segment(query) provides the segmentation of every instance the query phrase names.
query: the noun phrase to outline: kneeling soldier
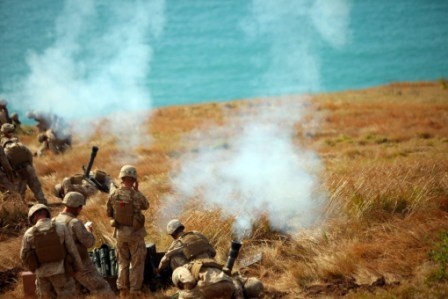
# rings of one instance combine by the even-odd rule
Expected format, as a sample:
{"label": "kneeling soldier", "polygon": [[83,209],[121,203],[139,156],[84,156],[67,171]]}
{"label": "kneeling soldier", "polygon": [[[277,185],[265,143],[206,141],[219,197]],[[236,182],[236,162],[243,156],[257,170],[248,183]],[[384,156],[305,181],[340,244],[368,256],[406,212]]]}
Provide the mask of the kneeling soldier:
{"label": "kneeling soldier", "polygon": [[87,249],[91,247],[95,244],[95,238],[92,232],[93,229],[91,225],[85,226],[82,221],[76,218],[80,213],[85,202],[85,198],[81,193],[75,192],[70,192],[65,195],[63,202],[65,208],[55,219],[56,222],[66,225],[75,242],[77,248],[83,264],[84,269],[76,273],[74,277],[78,282],[89,290],[90,294],[113,297],[114,295],[107,281],[100,275],[90,258]]}
{"label": "kneeling soldier", "polygon": [[75,273],[83,269],[82,263],[78,252],[76,246],[65,225],[62,225],[51,220],[51,214],[49,208],[42,204],[36,204],[30,208],[28,215],[28,221],[34,225],[25,232],[22,242],[20,257],[25,266],[36,275],[36,292],[41,297],[48,298],[57,296],[59,298],[71,298],[76,297],[76,293],[75,282],[72,276],[67,273],[64,261],[69,258],[73,260],[73,265]]}

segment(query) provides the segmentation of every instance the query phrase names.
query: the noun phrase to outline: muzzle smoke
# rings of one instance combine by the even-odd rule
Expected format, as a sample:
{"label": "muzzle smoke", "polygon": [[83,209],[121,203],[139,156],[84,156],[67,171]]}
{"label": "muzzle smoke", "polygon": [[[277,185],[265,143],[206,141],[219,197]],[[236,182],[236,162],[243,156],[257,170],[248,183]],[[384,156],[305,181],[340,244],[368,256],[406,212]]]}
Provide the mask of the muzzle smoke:
{"label": "muzzle smoke", "polygon": [[[151,41],[161,36],[164,25],[164,0],[146,1],[108,1],[98,0],[92,1],[66,0],[62,11],[55,24],[54,33],[54,43],[42,53],[30,52],[26,60],[30,70],[29,75],[17,84],[6,97],[14,100],[14,106],[42,112],[50,112],[60,116],[73,123],[79,136],[90,134],[90,121],[97,117],[109,117],[113,127],[108,131],[112,134],[117,131],[128,131],[119,138],[128,148],[137,145],[130,142],[139,142],[139,138],[127,141],[127,136],[136,135],[134,128],[138,128],[145,119],[137,112],[150,109],[151,97],[146,82],[150,69],[152,54]],[[112,112],[116,112],[113,116],[108,116]]]}
{"label": "muzzle smoke", "polygon": [[[254,223],[262,217],[266,217],[272,228],[289,233],[293,233],[314,223],[321,213],[320,209],[326,195],[320,186],[321,162],[317,154],[300,148],[298,144],[294,143],[295,129],[306,109],[305,100],[294,99],[269,106],[260,106],[258,111],[249,110],[239,115],[240,123],[225,124],[229,132],[221,132],[227,129],[211,125],[185,138],[198,144],[197,155],[184,157],[180,169],[172,174],[174,190],[174,194],[165,199],[166,205],[163,212],[167,218],[180,214],[183,208],[192,200],[202,199],[205,209],[220,209],[224,217],[234,217],[234,233],[239,240],[250,234]],[[332,47],[338,48],[347,44],[349,17],[351,1],[341,0],[332,1],[290,0],[271,1],[267,0],[252,0],[250,9],[251,15],[241,21],[241,28],[246,32],[248,39],[263,39],[267,34],[273,42],[270,46],[271,59],[267,64],[266,72],[255,81],[261,95],[273,95],[278,86],[288,84],[293,92],[299,90],[306,92],[319,90],[320,83],[320,61],[318,49],[325,43]],[[207,137],[218,141],[224,136],[228,138],[225,145],[216,147],[206,142]],[[304,128],[315,130],[314,121],[303,124]]]}

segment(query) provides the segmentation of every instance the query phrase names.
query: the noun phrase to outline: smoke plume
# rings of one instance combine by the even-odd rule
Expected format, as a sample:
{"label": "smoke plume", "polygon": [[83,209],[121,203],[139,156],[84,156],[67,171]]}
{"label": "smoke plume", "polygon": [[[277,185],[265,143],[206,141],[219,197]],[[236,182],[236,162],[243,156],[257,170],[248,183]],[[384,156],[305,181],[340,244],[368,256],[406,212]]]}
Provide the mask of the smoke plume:
{"label": "smoke plume", "polygon": [[[164,0],[138,1],[66,0],[62,11],[55,23],[53,44],[41,53],[30,51],[26,59],[30,70],[29,75],[16,85],[7,96],[15,101],[15,105],[42,112],[51,112],[79,125],[95,117],[107,116],[112,112],[116,112],[109,123],[118,125],[121,130],[125,127],[130,131],[139,126],[144,119],[139,115],[134,115],[137,111],[148,110],[151,106],[151,97],[146,82],[150,69],[152,54],[151,41],[162,36],[164,25]],[[81,136],[88,133],[85,124],[77,127]],[[130,134],[124,134],[119,139],[132,146],[126,138]],[[111,128],[110,133],[116,132],[117,128]],[[121,119],[127,119],[124,123]]]}
{"label": "smoke plume", "polygon": [[[319,218],[321,205],[326,197],[319,180],[321,172],[321,162],[317,154],[300,148],[294,141],[296,126],[305,112],[307,98],[295,98],[272,105],[260,105],[256,111],[251,110],[243,111],[239,118],[242,122],[227,124],[225,128],[209,125],[204,129],[185,137],[198,144],[197,155],[188,155],[184,157],[180,169],[172,174],[174,193],[165,199],[165,206],[163,212],[167,218],[179,215],[185,206],[192,200],[202,200],[205,209],[220,209],[225,217],[235,218],[233,231],[236,237],[240,240],[250,234],[253,224],[262,217],[266,217],[273,228],[288,233],[293,233],[314,223]],[[351,1],[341,0],[332,1],[290,0],[271,1],[267,0],[252,0],[250,7],[250,15],[239,23],[249,39],[264,39],[274,41],[268,45],[271,59],[266,63],[266,70],[255,82],[258,93],[266,96],[273,95],[280,86],[290,85],[290,92],[306,92],[320,90],[320,71],[321,63],[318,49],[323,43],[336,48],[344,47],[349,35],[348,29]],[[218,139],[228,136],[225,146],[215,147],[206,142],[207,138]],[[303,124],[303,128],[315,130],[315,119],[311,122]]]}

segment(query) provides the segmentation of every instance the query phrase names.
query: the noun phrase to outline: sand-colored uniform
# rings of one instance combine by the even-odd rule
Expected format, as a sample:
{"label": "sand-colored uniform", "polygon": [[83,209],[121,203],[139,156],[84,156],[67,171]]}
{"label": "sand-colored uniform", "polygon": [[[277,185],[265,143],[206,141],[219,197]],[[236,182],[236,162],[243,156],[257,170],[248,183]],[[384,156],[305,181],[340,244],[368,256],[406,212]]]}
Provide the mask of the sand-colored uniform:
{"label": "sand-colored uniform", "polygon": [[46,151],[50,151],[54,154],[58,154],[62,153],[71,147],[71,136],[69,135],[65,136],[65,138],[59,138],[55,131],[53,129],[49,129],[43,133],[40,133],[43,135],[38,138],[42,145],[38,151],[37,153],[39,156],[43,155]]}
{"label": "sand-colored uniform", "polygon": [[9,194],[13,194],[17,192],[17,186],[13,184],[14,175],[14,171],[8,160],[2,147],[0,147],[0,192],[4,193],[9,192]]}
{"label": "sand-colored uniform", "polygon": [[64,194],[74,191],[74,192],[78,192],[82,194],[87,198],[96,194],[98,191],[97,187],[92,184],[94,183],[91,183],[85,180],[83,175],[82,174],[78,174],[68,177],[64,178],[62,182],[62,187]]}
{"label": "sand-colored uniform", "polygon": [[[41,184],[38,178],[32,162],[32,153],[29,161],[22,163],[16,164],[10,159],[9,161],[13,168],[17,178],[17,188],[22,198],[25,198],[26,186],[30,188],[38,202],[46,205],[47,201],[42,190]],[[4,137],[1,142],[6,153],[9,147],[16,143],[20,143],[16,137],[9,138]]]}
{"label": "sand-colored uniform", "polygon": [[[144,266],[146,255],[146,247],[144,238],[146,235],[146,231],[144,227],[144,217],[140,211],[149,209],[149,204],[147,199],[141,192],[121,186],[113,191],[109,196],[107,203],[107,215],[114,219],[114,236],[117,241],[117,251],[118,269],[117,288],[120,290],[130,289],[131,291],[140,291],[143,283]],[[125,225],[116,220],[120,207],[132,203],[133,215],[133,220],[140,219],[140,225]]]}
{"label": "sand-colored uniform", "polygon": [[[200,260],[191,262],[183,266],[184,268],[188,269],[194,278],[195,283],[193,288],[180,290],[178,299],[207,299],[211,298],[234,299],[244,299],[242,289],[237,287],[232,278],[223,272],[220,267],[213,266],[205,264],[194,271],[195,263],[201,263]],[[179,278],[173,277],[173,280],[179,280]],[[210,264],[215,264],[212,259]],[[172,274],[176,276],[176,272]]]}
{"label": "sand-colored uniform", "polygon": [[[209,243],[208,239],[202,234],[193,230],[192,232],[182,232],[178,238],[172,242],[170,246],[161,260],[158,268],[160,271],[170,266],[173,271],[178,267],[182,266],[186,264],[190,261],[196,259],[214,258],[216,254],[215,250]],[[199,240],[203,240],[203,244],[201,249],[196,253],[194,257],[187,258],[184,251],[186,246],[188,246],[187,241],[187,236],[194,235],[198,237]]]}
{"label": "sand-colored uniform", "polygon": [[[66,275],[66,270],[64,264],[64,259],[53,262],[41,263],[34,272],[36,276],[36,291],[39,296],[43,298],[71,298],[76,297],[76,291],[74,278],[72,276]],[[27,230],[24,235],[21,248],[20,255],[21,260],[26,264],[27,257],[35,248],[34,234],[37,230],[39,232],[48,231],[54,225],[58,237],[61,244],[63,244],[67,255],[71,256],[75,271],[79,271],[83,268],[81,259],[75,244],[66,226],[52,221],[48,218],[40,220],[32,227]]]}
{"label": "sand-colored uniform", "polygon": [[61,212],[55,219],[56,222],[66,225],[76,245],[83,264],[83,269],[75,274],[74,278],[82,285],[88,289],[91,294],[114,297],[114,295],[107,281],[100,274],[91,260],[88,253],[88,248],[92,247],[95,243],[95,238],[93,234],[87,230],[81,220],[77,219],[73,214],[65,212]]}

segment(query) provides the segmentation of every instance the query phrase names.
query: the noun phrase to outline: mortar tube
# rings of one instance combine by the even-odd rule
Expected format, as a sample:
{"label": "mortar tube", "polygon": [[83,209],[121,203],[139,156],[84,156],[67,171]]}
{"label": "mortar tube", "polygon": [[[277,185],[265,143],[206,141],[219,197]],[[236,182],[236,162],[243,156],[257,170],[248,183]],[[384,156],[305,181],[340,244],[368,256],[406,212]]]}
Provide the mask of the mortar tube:
{"label": "mortar tube", "polygon": [[242,245],[242,243],[238,241],[234,240],[233,240],[231,244],[231,246],[228,257],[227,261],[223,268],[223,272],[230,276],[232,272],[233,267],[237,257],[238,257],[239,251]]}

